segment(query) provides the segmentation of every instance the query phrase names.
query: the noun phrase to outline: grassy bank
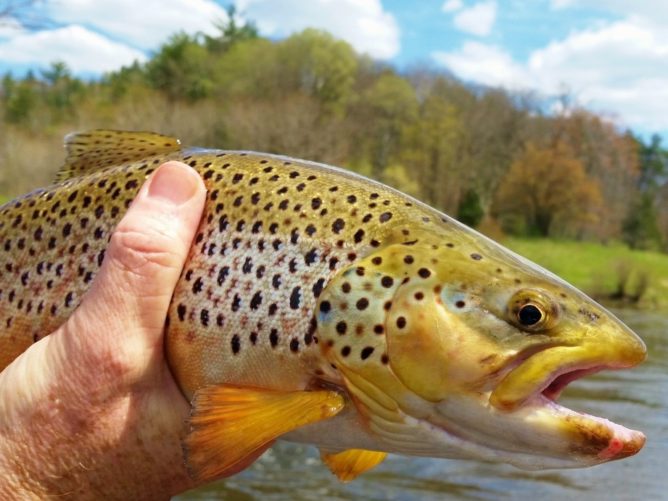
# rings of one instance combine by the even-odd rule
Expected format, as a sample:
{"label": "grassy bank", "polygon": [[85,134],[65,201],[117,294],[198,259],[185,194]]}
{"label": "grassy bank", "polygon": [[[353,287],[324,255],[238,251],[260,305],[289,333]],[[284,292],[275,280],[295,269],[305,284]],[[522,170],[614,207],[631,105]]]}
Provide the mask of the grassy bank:
{"label": "grassy bank", "polygon": [[668,309],[668,255],[655,252],[641,251],[633,251],[621,244],[605,245],[587,242],[562,241],[545,239],[526,239],[508,238],[502,243],[506,246],[550,270],[598,299],[605,301],[611,296],[623,294],[627,297],[640,296],[637,303],[638,307]]}

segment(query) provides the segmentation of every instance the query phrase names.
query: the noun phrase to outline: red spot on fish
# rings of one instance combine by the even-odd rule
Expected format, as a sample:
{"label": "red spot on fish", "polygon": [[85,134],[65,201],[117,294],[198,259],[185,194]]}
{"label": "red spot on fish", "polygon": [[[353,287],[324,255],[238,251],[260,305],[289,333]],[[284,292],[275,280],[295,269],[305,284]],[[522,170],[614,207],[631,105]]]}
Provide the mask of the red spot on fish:
{"label": "red spot on fish", "polygon": [[598,456],[603,459],[610,459],[615,457],[623,450],[624,446],[623,441],[616,437],[615,437],[610,440],[607,448],[599,452]]}

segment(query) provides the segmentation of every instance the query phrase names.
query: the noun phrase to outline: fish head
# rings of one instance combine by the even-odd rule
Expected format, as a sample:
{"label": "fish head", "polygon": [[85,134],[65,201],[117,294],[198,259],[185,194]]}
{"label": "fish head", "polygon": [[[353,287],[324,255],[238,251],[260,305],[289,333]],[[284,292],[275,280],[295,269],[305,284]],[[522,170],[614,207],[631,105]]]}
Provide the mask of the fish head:
{"label": "fish head", "polygon": [[382,449],[411,455],[472,458],[506,462],[528,469],[583,467],[635,454],[644,444],[644,435],[604,419],[571,410],[556,402],[563,388],[575,379],[600,370],[632,367],[646,358],[645,345],[632,331],[598,304],[551,273],[490,242],[453,244],[426,241],[391,245],[363,259],[331,281],[321,299],[318,314],[318,333],[326,358],[342,375],[346,390]]}

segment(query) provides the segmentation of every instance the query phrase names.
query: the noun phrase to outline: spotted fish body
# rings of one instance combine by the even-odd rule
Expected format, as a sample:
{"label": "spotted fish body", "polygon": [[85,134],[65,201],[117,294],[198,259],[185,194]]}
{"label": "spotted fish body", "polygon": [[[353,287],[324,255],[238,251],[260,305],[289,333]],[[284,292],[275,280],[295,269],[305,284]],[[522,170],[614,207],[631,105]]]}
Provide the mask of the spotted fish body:
{"label": "spotted fish body", "polygon": [[[191,165],[203,178],[209,194],[202,219],[167,317],[166,352],[172,370],[187,399],[195,398],[194,437],[188,448],[207,448],[206,440],[197,439],[197,397],[204,394],[202,408],[226,409],[260,390],[273,396],[268,405],[262,392],[248,407],[279,409],[304,426],[281,429],[290,439],[319,444],[330,467],[342,478],[350,478],[383,459],[372,450],[447,457],[474,457],[508,461],[523,467],[536,466],[534,455],[547,458],[537,466],[581,466],[632,454],[642,447],[643,435],[593,417],[554,407],[559,378],[583,370],[634,365],[645,357],[642,342],[602,308],[549,273],[525,261],[441,213],[390,188],[336,168],[279,156],[255,153],[181,148],[177,140],[150,133],[96,131],[68,137],[68,162],[57,184],[31,193],[0,207],[0,367],[6,366],[27,347],[62,324],[75,309],[101,266],[110,235],[146,178],[165,160],[178,160]],[[290,414],[292,394],[325,395],[328,410],[304,421]],[[519,326],[527,304],[543,312],[539,326]],[[521,429],[534,426],[540,433],[506,442],[501,430]],[[261,447],[240,458],[236,467],[215,468],[202,477],[222,475],[255,458]],[[195,450],[191,456],[196,470],[218,460],[214,453],[198,458]],[[589,342],[594,328],[601,332],[597,343]],[[210,396],[209,388],[223,388]]]}

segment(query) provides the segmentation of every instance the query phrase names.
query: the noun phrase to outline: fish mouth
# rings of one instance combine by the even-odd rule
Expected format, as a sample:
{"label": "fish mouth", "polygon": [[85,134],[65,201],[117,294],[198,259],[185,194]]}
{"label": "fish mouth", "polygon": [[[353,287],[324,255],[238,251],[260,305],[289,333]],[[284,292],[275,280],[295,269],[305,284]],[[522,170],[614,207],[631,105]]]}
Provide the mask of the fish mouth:
{"label": "fish mouth", "polygon": [[[490,397],[490,403],[500,411],[509,413],[518,412],[524,413],[531,412],[535,423],[551,429],[557,429],[564,434],[569,445],[569,453],[580,457],[580,461],[589,464],[595,464],[636,454],[644,445],[646,438],[642,432],[630,429],[604,418],[573,410],[558,403],[558,399],[566,387],[575,381],[603,370],[617,370],[634,366],[645,357],[633,356],[613,360],[597,361],[589,352],[582,360],[572,359],[566,366],[554,367],[556,360],[569,360],[564,355],[574,353],[584,354],[586,350],[579,348],[546,346],[539,348],[533,348],[517,357],[514,362]],[[548,369],[547,374],[540,369]]]}

